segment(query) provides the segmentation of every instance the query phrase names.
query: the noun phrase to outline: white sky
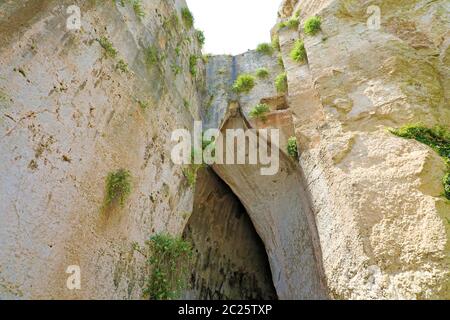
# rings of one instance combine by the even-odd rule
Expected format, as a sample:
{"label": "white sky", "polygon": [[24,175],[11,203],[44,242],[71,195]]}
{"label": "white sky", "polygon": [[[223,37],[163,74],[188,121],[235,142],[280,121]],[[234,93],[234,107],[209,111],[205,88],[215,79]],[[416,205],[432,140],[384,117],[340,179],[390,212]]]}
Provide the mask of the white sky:
{"label": "white sky", "polygon": [[251,49],[255,49],[259,43],[270,42],[270,30],[276,24],[277,12],[281,0],[186,0],[190,9],[195,17],[195,27],[200,30],[204,31],[206,39],[204,50],[205,53],[218,54],[239,54]]}

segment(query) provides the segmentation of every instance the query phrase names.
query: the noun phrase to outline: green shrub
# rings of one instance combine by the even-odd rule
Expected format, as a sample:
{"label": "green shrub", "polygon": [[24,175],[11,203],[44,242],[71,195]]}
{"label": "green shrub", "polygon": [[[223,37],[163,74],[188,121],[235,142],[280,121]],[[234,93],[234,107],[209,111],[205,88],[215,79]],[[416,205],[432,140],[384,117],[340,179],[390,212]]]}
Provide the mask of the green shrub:
{"label": "green shrub", "polygon": [[158,50],[153,46],[149,46],[149,47],[145,49],[145,62],[147,66],[147,67],[151,67],[158,63],[159,63],[160,58],[159,57]]}
{"label": "green shrub", "polygon": [[287,148],[288,155],[294,158],[298,158],[298,150],[297,141],[296,137],[292,137],[288,139],[288,143]]}
{"label": "green shrub", "polygon": [[262,43],[257,46],[256,51],[261,54],[268,55],[272,55],[273,53],[273,49],[271,45],[267,43]]}
{"label": "green shrub", "polygon": [[413,139],[430,147],[438,153],[443,158],[447,165],[447,172],[443,179],[445,194],[446,198],[450,200],[450,131],[440,126],[436,126],[433,128],[429,128],[421,124],[411,124],[398,129],[391,129],[390,132],[400,137],[408,139]]}
{"label": "green shrub", "polygon": [[280,54],[279,53],[278,59],[277,61],[279,66],[284,70],[285,68],[282,55]]}
{"label": "green shrub", "polygon": [[198,56],[194,55],[191,55],[189,61],[189,67],[191,75],[196,76],[197,74],[197,70]]}
{"label": "green shrub", "polygon": [[191,29],[194,25],[194,18],[189,8],[186,7],[181,9],[181,14],[184,25],[189,29]]}
{"label": "green shrub", "polygon": [[396,135],[400,137],[410,139],[414,139],[433,148],[439,155],[447,159],[450,159],[450,132],[443,127],[437,126],[433,128],[429,128],[421,124],[410,124],[412,125],[407,125],[399,129],[392,129],[391,132]]}
{"label": "green shrub", "polygon": [[287,74],[285,73],[281,73],[283,74],[278,75],[276,79],[275,80],[275,86],[278,93],[286,93],[286,92],[288,88],[287,78]]}
{"label": "green shrub", "polygon": [[204,32],[200,30],[196,30],[196,36],[197,40],[201,47],[203,47],[205,43],[205,37]]}
{"label": "green shrub", "polygon": [[255,84],[255,79],[256,78],[251,75],[247,74],[241,74],[243,75],[239,75],[233,86],[233,90],[237,93],[247,93],[251,91],[254,88]]}
{"label": "green shrub", "polygon": [[151,273],[146,280],[146,286],[144,289],[144,296],[152,300],[174,300],[179,298],[183,290],[187,288],[190,270],[190,264],[192,256],[192,246],[181,238],[172,236],[167,234],[159,234],[151,238],[147,243],[149,251],[149,256],[147,261],[151,269]]}
{"label": "green shrub", "polygon": [[450,169],[449,172],[444,176],[443,181],[445,193],[446,198],[450,200]]}
{"label": "green shrub", "polygon": [[131,193],[131,174],[128,170],[121,169],[115,172],[109,173],[106,179],[106,194],[104,202],[105,208],[117,202],[123,207],[127,198]]}
{"label": "green shrub", "polygon": [[267,78],[269,76],[269,72],[267,68],[261,68],[256,71],[256,76],[261,79]]}
{"label": "green shrub", "polygon": [[194,188],[196,184],[197,178],[197,173],[199,168],[200,170],[200,166],[198,165],[193,164],[188,167],[183,168],[182,170],[183,174],[186,179],[188,183],[189,187]]}
{"label": "green shrub", "polygon": [[115,58],[116,57],[118,53],[116,49],[113,46],[113,45],[107,37],[103,36],[101,38],[97,40],[101,46],[104,50],[107,57]]}
{"label": "green shrub", "polygon": [[280,45],[279,36],[277,35],[275,35],[272,40],[272,48],[277,51],[280,51],[281,49]]}
{"label": "green shrub", "polygon": [[266,119],[266,115],[269,111],[270,113],[270,107],[266,104],[259,104],[252,108],[252,109],[249,114],[250,118],[255,119],[261,119],[265,121]]}
{"label": "green shrub", "polygon": [[291,18],[287,21],[286,26],[290,29],[297,29],[299,25],[300,22],[298,17],[293,17]]}
{"label": "green shrub", "polygon": [[299,9],[295,11],[294,16],[295,18],[299,18],[301,13],[301,10]]}
{"label": "green shrub", "polygon": [[307,57],[306,50],[304,44],[305,43],[301,40],[297,40],[295,43],[294,47],[290,53],[290,57],[295,61],[298,62],[302,62],[306,61]]}
{"label": "green shrub", "polygon": [[179,66],[175,64],[172,64],[171,68],[174,75],[176,76],[182,72],[182,68]]}
{"label": "green shrub", "polygon": [[142,8],[142,5],[141,0],[132,0],[133,9],[137,17],[141,19],[145,17],[145,13]]}
{"label": "green shrub", "polygon": [[289,29],[297,29],[299,25],[300,21],[298,17],[293,17],[289,19],[289,20],[281,22],[278,24],[278,28],[281,29],[282,29],[287,27]]}
{"label": "green shrub", "polygon": [[205,54],[203,55],[202,56],[202,60],[204,64],[207,64],[212,56],[211,54]]}
{"label": "green shrub", "polygon": [[312,36],[319,32],[321,28],[321,18],[316,16],[308,18],[305,22],[304,29],[305,34]]}
{"label": "green shrub", "polygon": [[183,106],[187,109],[189,110],[190,109],[190,105],[191,105],[189,101],[188,100],[184,98],[183,101]]}
{"label": "green shrub", "polygon": [[116,70],[119,70],[124,73],[128,73],[129,69],[128,71],[128,64],[122,59],[120,59],[117,64],[116,66]]}

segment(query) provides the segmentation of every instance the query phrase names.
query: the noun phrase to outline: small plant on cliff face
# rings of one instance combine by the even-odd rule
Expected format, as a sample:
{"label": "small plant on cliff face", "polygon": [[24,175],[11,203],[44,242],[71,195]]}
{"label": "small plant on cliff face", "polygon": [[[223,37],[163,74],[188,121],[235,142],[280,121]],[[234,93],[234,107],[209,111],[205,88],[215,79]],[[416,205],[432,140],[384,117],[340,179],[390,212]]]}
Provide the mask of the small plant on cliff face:
{"label": "small plant on cliff face", "polygon": [[255,84],[255,79],[256,78],[251,75],[247,74],[241,74],[243,75],[239,75],[233,86],[233,90],[237,93],[247,93],[251,91],[254,88]]}
{"label": "small plant on cliff face", "polygon": [[399,129],[391,129],[390,132],[398,136],[403,138],[416,140],[432,148],[443,158],[447,165],[447,172],[443,179],[445,197],[450,200],[450,131],[442,127],[438,126],[433,128],[429,128],[421,124],[413,124],[411,125],[407,125]]}
{"label": "small plant on cliff face", "polygon": [[186,7],[181,9],[181,14],[184,25],[189,29],[190,29],[193,27],[194,23],[194,18],[189,8]]}
{"label": "small plant on cliff face", "polygon": [[210,54],[206,54],[202,55],[202,60],[204,64],[207,64],[211,58],[213,56]]}
{"label": "small plant on cliff face", "polygon": [[145,17],[145,12],[143,11],[142,6],[141,0],[132,0],[133,9],[136,15],[139,19],[141,19]]}
{"label": "small plant on cliff face", "polygon": [[179,66],[175,64],[172,64],[171,68],[174,75],[176,76],[182,72],[182,68]]}
{"label": "small plant on cliff face", "polygon": [[298,62],[302,62],[306,61],[307,57],[306,50],[304,44],[305,43],[301,40],[297,40],[295,43],[294,47],[290,53],[290,57],[295,61]]}
{"label": "small plant on cliff face", "polygon": [[153,46],[149,46],[149,47],[145,49],[145,62],[147,66],[149,68],[153,66],[159,62],[159,57],[157,49]]}
{"label": "small plant on cliff face", "polygon": [[390,131],[397,136],[409,139],[414,139],[433,148],[437,152],[443,157],[450,160],[450,132],[446,129],[442,127],[438,126],[433,128],[429,128],[421,124],[413,124],[411,125],[407,125],[399,129],[391,129]]}
{"label": "small plant on cliff face", "polygon": [[287,74],[285,73],[281,73],[283,74],[278,75],[276,79],[275,80],[275,86],[278,93],[286,93],[286,92],[288,88],[287,78]]}
{"label": "small plant on cliff face", "polygon": [[197,40],[202,48],[205,43],[206,38],[205,37],[204,32],[200,30],[196,30],[196,36]]}
{"label": "small plant on cliff face", "polygon": [[189,66],[191,75],[196,76],[197,74],[197,69],[198,57],[194,55],[193,55],[191,56],[190,57],[189,63],[190,67]]}
{"label": "small plant on cliff face", "polygon": [[138,244],[133,244],[133,249],[144,255],[147,259],[147,264],[151,270],[149,276],[145,281],[144,296],[152,300],[172,300],[180,298],[181,293],[186,288],[188,284],[190,268],[189,268],[192,256],[192,248],[191,244],[178,237],[174,237],[167,234],[159,234],[152,237],[146,243],[148,247],[148,253],[143,250]]}
{"label": "small plant on cliff face", "polygon": [[107,57],[115,58],[116,57],[118,53],[116,49],[115,49],[110,41],[107,37],[103,36],[101,38],[97,39],[97,40],[101,46],[104,50]]}
{"label": "small plant on cliff face", "polygon": [[270,55],[269,56],[273,54],[273,49],[271,45],[267,43],[262,43],[257,46],[256,51],[261,54],[268,55]]}
{"label": "small plant on cliff face", "polygon": [[203,166],[201,165],[192,164],[182,169],[183,174],[187,181],[190,188],[195,188],[197,180],[197,176],[198,170]]}
{"label": "small plant on cliff face", "polygon": [[298,152],[297,141],[296,137],[292,137],[288,139],[287,151],[289,155],[290,156],[294,158],[298,158]]}
{"label": "small plant on cliff face", "polygon": [[128,73],[129,69],[128,71],[128,64],[122,59],[120,59],[117,64],[116,66],[116,70],[118,70],[124,73]]}
{"label": "small plant on cliff face", "polygon": [[259,104],[254,107],[251,110],[249,114],[250,118],[255,119],[261,119],[264,121],[267,119],[266,116],[267,113],[270,112],[270,107],[266,104]]}
{"label": "small plant on cliff face", "polygon": [[279,36],[277,35],[275,35],[272,40],[272,48],[277,51],[280,51],[281,50]]}
{"label": "small plant on cliff face", "polygon": [[261,79],[264,79],[268,77],[269,76],[269,72],[267,68],[261,68],[256,71],[256,76]]}
{"label": "small plant on cliff face", "polygon": [[121,169],[115,172],[109,173],[106,179],[106,194],[104,203],[105,207],[109,206],[116,202],[118,202],[122,206],[124,206],[126,199],[130,195],[131,191],[131,174],[128,170]]}
{"label": "small plant on cliff face", "polygon": [[279,22],[278,28],[281,29],[285,28],[287,27],[289,29],[297,29],[299,25],[300,21],[298,17],[293,17],[288,20],[280,23]]}
{"label": "small plant on cliff face", "polygon": [[449,172],[445,175],[443,179],[444,189],[445,194],[446,198],[450,200],[450,169]]}
{"label": "small plant on cliff face", "polygon": [[312,36],[316,34],[320,31],[321,27],[321,18],[316,16],[308,18],[305,22],[304,29],[305,34]]}
{"label": "small plant on cliff face", "polygon": [[284,70],[285,68],[283,58],[281,54],[279,54],[277,61],[279,66]]}

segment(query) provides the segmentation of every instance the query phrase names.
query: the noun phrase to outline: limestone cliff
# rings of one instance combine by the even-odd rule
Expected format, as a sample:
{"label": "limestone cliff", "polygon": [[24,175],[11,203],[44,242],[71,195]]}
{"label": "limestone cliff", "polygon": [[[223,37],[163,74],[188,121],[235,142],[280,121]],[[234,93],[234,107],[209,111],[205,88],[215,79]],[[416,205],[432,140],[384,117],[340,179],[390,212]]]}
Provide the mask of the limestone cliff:
{"label": "limestone cliff", "polygon": [[[435,151],[416,141],[397,137],[388,130],[412,123],[450,127],[450,4],[444,0],[283,0],[278,13],[279,23],[271,32],[275,47],[267,54],[253,50],[238,56],[218,56],[203,58],[197,32],[183,18],[184,0],[142,0],[137,7],[129,1],[75,1],[82,11],[82,29],[67,31],[67,9],[74,1],[39,0],[0,1],[0,299],[141,299],[149,266],[133,244],[143,244],[154,234],[184,235],[194,246],[191,282],[183,297],[209,299],[450,299],[450,203],[443,195],[442,178],[448,168]],[[275,176],[261,176],[259,165],[216,165],[200,172],[197,180],[171,161],[171,133],[177,129],[192,129],[194,120],[203,120],[204,128],[231,129],[280,129],[280,168]],[[130,172],[132,192],[123,205],[105,206],[105,178],[122,168]],[[231,90],[239,74],[255,74],[261,67],[267,71],[246,94]],[[82,289],[68,291],[66,269],[73,265],[81,266]],[[312,16],[320,17],[321,25],[314,33],[305,34],[305,22]],[[270,108],[263,120],[252,117],[253,107],[261,102]],[[380,27],[370,28],[371,6],[379,9]],[[297,139],[299,161],[287,151],[293,136]],[[301,55],[304,59],[294,59],[293,48]]]}
{"label": "limestone cliff", "polygon": [[[143,243],[153,234],[160,232],[182,233],[193,204],[193,192],[182,173],[182,168],[173,164],[170,158],[171,147],[167,142],[175,128],[191,128],[200,108],[199,88],[203,85],[203,71],[194,76],[189,71],[190,55],[201,55],[199,44],[193,40],[194,29],[189,30],[181,23],[180,10],[187,5],[182,1],[146,1],[141,3],[146,15],[140,19],[130,5],[121,6],[120,1],[78,1],[82,15],[82,30],[68,32],[66,28],[66,9],[74,1],[7,1],[0,4],[0,90],[1,94],[0,211],[0,298],[91,298],[138,299],[142,297],[145,263],[141,256],[132,250],[133,242]],[[102,213],[106,175],[121,168],[129,170],[132,177],[132,193],[124,208],[119,207]],[[66,268],[73,265],[81,266],[82,290],[68,291]],[[128,67],[120,69],[120,61]],[[174,71],[174,66],[179,66],[179,73]]]}

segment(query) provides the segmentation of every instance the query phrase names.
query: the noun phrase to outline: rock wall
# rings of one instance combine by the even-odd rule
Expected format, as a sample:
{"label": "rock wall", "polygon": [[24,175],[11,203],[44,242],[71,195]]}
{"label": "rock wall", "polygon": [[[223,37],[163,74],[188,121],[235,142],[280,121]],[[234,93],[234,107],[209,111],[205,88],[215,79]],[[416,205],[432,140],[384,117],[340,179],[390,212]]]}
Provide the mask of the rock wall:
{"label": "rock wall", "polygon": [[[443,196],[442,179],[446,166],[434,151],[416,142],[395,137],[386,129],[418,122],[431,126],[438,124],[448,126],[450,122],[448,97],[449,87],[449,4],[445,1],[318,1],[305,0],[298,3],[294,10],[300,9],[301,24],[299,30],[283,30],[279,33],[289,84],[288,100],[301,152],[300,163],[304,171],[320,239],[327,285],[335,299],[446,299],[450,298],[449,229],[450,204]],[[303,38],[309,62],[301,65],[291,60],[289,55],[294,39]],[[322,21],[322,31],[314,36],[306,36],[302,30],[305,18],[318,14]],[[378,5],[381,11],[381,29],[371,31],[367,25],[369,5]]]}
{"label": "rock wall", "polygon": [[[7,0],[0,3],[0,279],[0,298],[28,299],[141,299],[147,266],[142,256],[133,250],[133,243],[143,244],[151,235],[162,232],[182,235],[194,205],[194,189],[183,175],[182,167],[172,164],[170,139],[173,129],[192,129],[194,119],[202,119],[206,128],[280,128],[280,171],[272,178],[260,176],[259,166],[212,166],[243,204],[266,249],[277,297],[284,299],[450,299],[450,202],[443,197],[442,178],[447,167],[435,152],[420,143],[393,136],[387,129],[419,121],[429,126],[437,124],[449,127],[450,57],[450,6],[446,0],[283,0],[278,15],[281,22],[300,12],[299,29],[273,28],[272,36],[279,36],[281,51],[268,56],[251,50],[243,55],[211,57],[206,67],[200,58],[195,76],[190,71],[190,56],[202,56],[194,31],[183,24],[180,13],[184,0],[142,0],[143,18],[128,1],[74,1],[82,11],[82,29],[75,32],[66,30],[67,8],[73,1],[39,0],[15,1]],[[104,207],[106,176],[120,168],[131,171],[132,191],[124,206]],[[264,284],[264,299],[272,295],[267,274],[254,274],[254,266],[240,261],[258,280],[251,285],[218,292],[223,296],[253,296]],[[218,286],[217,274],[231,280],[212,264],[197,274],[199,296],[213,298]],[[260,67],[268,68],[269,78],[257,80],[254,90],[239,96],[230,89],[239,74],[254,73]],[[66,269],[74,264],[81,267],[82,290],[68,291]],[[289,55],[297,39],[303,39],[308,59],[303,63],[294,62]],[[314,36],[304,35],[303,24],[313,14],[321,17],[321,30]],[[251,108],[262,101],[272,108],[265,121],[249,118]],[[381,26],[377,31],[368,28],[368,6],[379,6]],[[286,154],[287,139],[296,135],[300,153],[299,162]],[[289,88],[285,94],[277,93],[273,80],[285,71]],[[207,210],[211,215],[192,219],[214,219],[215,210]]]}
{"label": "rock wall", "polygon": [[[183,0],[142,1],[145,17],[139,19],[130,4],[122,6],[119,1],[78,1],[82,15],[82,30],[66,31],[67,7],[75,1],[3,1],[0,5],[0,140],[0,222],[0,298],[49,299],[140,299],[146,266],[141,256],[132,250],[132,242],[144,243],[153,233],[165,232],[181,235],[193,204],[193,193],[182,173],[182,168],[173,164],[170,158],[171,148],[169,142],[173,129],[193,127],[193,118],[199,118],[200,98],[198,91],[204,80],[200,58],[197,78],[189,73],[189,59],[191,55],[201,55],[200,48],[193,35],[193,30],[187,30],[180,21],[180,8],[187,6]],[[129,170],[132,176],[132,193],[124,206],[102,210],[106,175],[121,168]],[[66,268],[77,264],[81,269],[81,290],[68,291]],[[106,37],[118,53],[116,58],[108,57],[98,40]],[[116,68],[121,58],[128,66],[128,73]],[[154,49],[156,60],[148,64],[148,48]],[[179,75],[173,72],[173,64],[181,68]]]}

